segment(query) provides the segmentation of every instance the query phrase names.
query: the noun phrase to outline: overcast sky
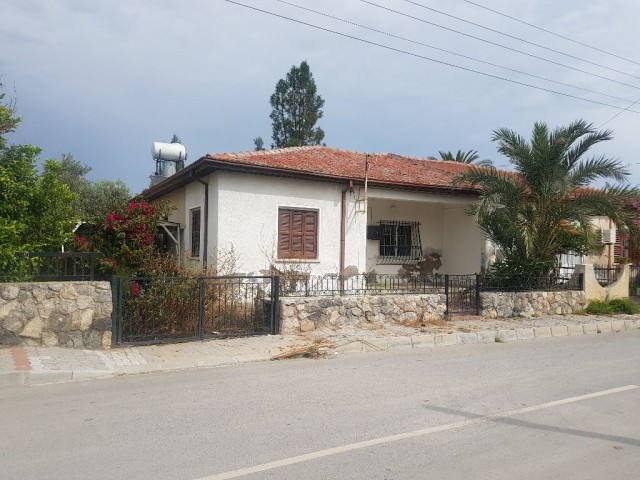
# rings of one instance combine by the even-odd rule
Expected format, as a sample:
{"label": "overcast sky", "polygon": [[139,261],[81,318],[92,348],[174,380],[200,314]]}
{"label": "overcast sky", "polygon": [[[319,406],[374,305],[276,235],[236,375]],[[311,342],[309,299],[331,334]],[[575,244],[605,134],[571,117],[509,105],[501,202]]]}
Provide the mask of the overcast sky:
{"label": "overcast sky", "polygon": [[[308,61],[325,105],[321,125],[328,146],[351,150],[437,157],[439,150],[474,149],[500,166],[507,164],[490,140],[493,130],[507,126],[528,137],[535,120],[557,126],[581,118],[600,126],[640,97],[640,47],[640,0],[474,0],[482,5],[633,61],[625,60],[546,33],[461,0],[370,0],[379,7],[357,0],[289,0],[295,4],[410,40],[414,43],[309,12],[272,0],[238,0],[245,4],[398,50],[390,50],[219,0],[0,0],[0,71],[7,95],[15,95],[23,123],[9,138],[12,143],[28,143],[43,147],[42,159],[69,153],[92,167],[91,179],[123,179],[135,193],[147,187],[154,165],[150,151],[152,141],[169,141],[175,132],[186,146],[190,163],[205,154],[251,150],[253,137],[260,136],[271,145],[270,98],[277,81],[302,60]],[[604,126],[613,130],[616,138],[596,151],[619,158],[632,169],[631,182],[640,183],[638,144],[640,114],[625,111]],[[477,74],[419,57],[425,57],[617,107],[613,108]],[[424,23],[431,22],[584,71],[572,70]],[[560,52],[556,53],[419,7],[423,5]],[[565,86],[438,51],[428,45],[570,85]],[[414,18],[383,10],[380,6],[396,10]],[[630,107],[640,112],[640,102]]]}

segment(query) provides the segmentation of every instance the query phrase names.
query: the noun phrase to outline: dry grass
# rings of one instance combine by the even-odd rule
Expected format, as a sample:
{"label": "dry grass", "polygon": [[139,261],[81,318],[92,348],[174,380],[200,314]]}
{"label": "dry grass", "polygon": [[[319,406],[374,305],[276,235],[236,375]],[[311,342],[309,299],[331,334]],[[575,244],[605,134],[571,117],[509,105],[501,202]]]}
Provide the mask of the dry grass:
{"label": "dry grass", "polygon": [[321,339],[319,339],[311,344],[291,349],[271,357],[271,360],[280,360],[303,357],[306,358],[314,358],[327,357],[329,350],[337,346],[333,343],[328,342]]}

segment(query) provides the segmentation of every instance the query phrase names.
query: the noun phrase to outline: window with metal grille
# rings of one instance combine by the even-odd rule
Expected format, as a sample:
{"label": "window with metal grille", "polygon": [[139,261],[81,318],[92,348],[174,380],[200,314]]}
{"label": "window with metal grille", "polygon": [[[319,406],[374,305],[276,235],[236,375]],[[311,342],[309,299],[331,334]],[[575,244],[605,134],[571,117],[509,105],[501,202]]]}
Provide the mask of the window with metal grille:
{"label": "window with metal grille", "polygon": [[195,257],[199,257],[200,253],[200,243],[201,221],[201,208],[191,209],[191,256]]}
{"label": "window with metal grille", "polygon": [[406,221],[385,221],[379,221],[381,230],[380,239],[379,254],[382,259],[403,261],[401,262],[408,263],[412,261],[418,261],[422,256],[422,250],[420,238],[419,223]]}
{"label": "window with metal grille", "polygon": [[278,258],[285,259],[313,259],[317,258],[318,228],[318,212],[314,210],[291,209],[287,208],[280,208],[278,214]]}

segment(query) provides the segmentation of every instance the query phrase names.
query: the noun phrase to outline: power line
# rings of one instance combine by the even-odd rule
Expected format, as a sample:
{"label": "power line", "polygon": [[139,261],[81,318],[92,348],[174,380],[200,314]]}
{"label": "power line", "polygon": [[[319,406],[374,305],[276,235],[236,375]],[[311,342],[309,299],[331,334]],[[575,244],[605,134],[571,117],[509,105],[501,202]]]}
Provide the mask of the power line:
{"label": "power line", "polygon": [[605,125],[613,120],[626,111],[630,111],[629,109],[634,105],[640,102],[640,97],[639,99],[633,102],[627,107],[621,110],[613,116],[599,126],[598,128],[602,128]]}
{"label": "power line", "polygon": [[[508,82],[567,97],[580,100],[599,105],[617,109],[623,108],[618,106],[569,94],[522,82],[487,73],[440,60],[435,59],[372,41],[326,28],[263,9],[233,0],[225,0],[226,2],[264,13],[279,18],[337,35],[398,53],[444,65],[461,70]],[[640,114],[640,111],[627,109],[628,112]]]}
{"label": "power line", "polygon": [[539,48],[549,51],[577,60],[605,69],[634,78],[640,79],[640,77],[635,75],[600,64],[580,57],[533,42],[524,39],[517,36],[511,35],[495,29],[453,15],[419,3],[411,0],[402,0],[405,2],[410,4],[457,20],[483,29]]}
{"label": "power line", "polygon": [[468,3],[496,14],[541,31],[574,43],[617,58],[640,66],[640,62],[635,61],[608,51],[601,49],[592,45],[576,40],[564,35],[546,29],[504,13],[485,6],[469,0],[461,0],[464,2]]}
{"label": "power line", "polygon": [[394,38],[456,56],[494,67],[501,68],[509,71],[527,76],[552,83],[572,88],[626,102],[632,102],[632,100],[589,89],[526,72],[490,62],[456,52],[441,48],[422,42],[407,38],[364,25],[309,8],[284,0],[274,0],[277,2],[328,18]]}
{"label": "power line", "polygon": [[589,75],[595,77],[609,81],[635,89],[640,89],[639,87],[626,83],[604,76],[590,72],[555,61],[526,52],[495,42],[469,34],[417,17],[368,1],[369,0],[359,0],[362,2],[393,13],[409,18],[461,35],[489,44],[524,55],[549,63],[553,64]]}

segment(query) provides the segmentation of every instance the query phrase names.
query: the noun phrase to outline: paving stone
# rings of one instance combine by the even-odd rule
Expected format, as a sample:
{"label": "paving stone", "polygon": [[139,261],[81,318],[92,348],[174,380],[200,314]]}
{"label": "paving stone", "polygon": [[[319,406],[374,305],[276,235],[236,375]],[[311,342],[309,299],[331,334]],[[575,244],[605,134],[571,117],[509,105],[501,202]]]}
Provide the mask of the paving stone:
{"label": "paving stone", "polygon": [[584,334],[583,325],[568,325],[567,327],[568,335],[582,335]]}
{"label": "paving stone", "polygon": [[497,332],[495,331],[479,331],[481,332],[477,332],[477,341],[480,343],[495,343],[496,341]]}
{"label": "paving stone", "polygon": [[553,337],[567,336],[568,334],[568,330],[567,326],[552,326],[551,329],[551,333]]}
{"label": "paving stone", "polygon": [[516,332],[518,340],[530,340],[535,338],[534,329],[532,328],[524,328],[520,329],[517,329]]}
{"label": "paving stone", "polygon": [[415,348],[427,347],[435,345],[434,335],[421,334],[423,335],[418,335],[411,337],[412,346]]}
{"label": "paving stone", "polygon": [[387,349],[389,350],[393,349],[412,348],[411,337],[406,337],[391,337],[387,339]]}
{"label": "paving stone", "polygon": [[583,326],[583,330],[585,334],[594,334],[598,333],[598,328],[596,323],[590,323],[588,324],[584,324]]}
{"label": "paving stone", "polygon": [[469,344],[478,343],[478,337],[477,333],[458,333],[456,334],[457,338],[457,343],[460,344]]}
{"label": "paving stone", "polygon": [[625,320],[624,319],[625,327],[627,330],[631,330],[640,328],[640,321],[636,320]]}
{"label": "paving stone", "polygon": [[519,340],[517,334],[516,330],[510,330],[506,329],[508,330],[498,330],[496,337],[496,341],[500,343],[505,342],[511,342]]}
{"label": "paving stone", "polygon": [[457,339],[456,334],[439,334],[434,336],[434,341],[435,345],[440,345],[444,346],[451,345],[456,345],[457,343]]}
{"label": "paving stone", "polygon": [[358,352],[358,353],[363,351],[363,345],[362,343],[358,341],[353,341],[355,342],[350,342],[336,347],[335,350],[336,351],[340,353],[354,353]]}
{"label": "paving stone", "polygon": [[623,320],[614,320],[610,322],[612,330],[615,332],[625,331],[625,321]]}
{"label": "paving stone", "polygon": [[612,330],[610,321],[605,321],[603,322],[597,322],[597,326],[599,333],[610,333]]}
{"label": "paving stone", "polygon": [[549,327],[533,327],[535,339],[536,338],[546,338],[551,337],[551,328]]}

